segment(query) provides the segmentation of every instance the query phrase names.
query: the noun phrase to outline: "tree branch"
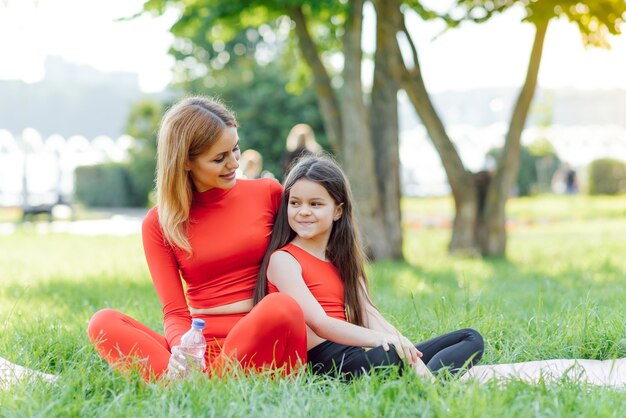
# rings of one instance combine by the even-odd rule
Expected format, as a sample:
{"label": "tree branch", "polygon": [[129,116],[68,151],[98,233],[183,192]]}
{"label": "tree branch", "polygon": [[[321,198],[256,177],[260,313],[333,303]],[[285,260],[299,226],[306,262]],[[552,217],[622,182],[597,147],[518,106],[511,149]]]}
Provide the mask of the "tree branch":
{"label": "tree branch", "polygon": [[[475,186],[471,176],[466,170],[462,161],[454,145],[450,139],[427,91],[420,69],[417,50],[404,21],[404,15],[400,10],[398,5],[396,9],[397,17],[397,23],[406,37],[412,53],[414,64],[413,68],[409,69],[402,59],[404,69],[400,69],[400,75],[396,69],[393,74],[399,80],[401,86],[406,92],[429,135],[433,144],[439,155],[455,198],[462,196],[475,196]],[[396,38],[395,46],[401,57],[400,44]]]}
{"label": "tree branch", "polygon": [[[419,61],[417,53],[416,47],[409,32],[403,15],[401,20],[402,30],[409,45],[412,54],[413,64],[413,71],[409,70],[412,73],[416,73],[411,75],[416,77],[421,77],[421,70],[419,65]],[[405,67],[406,67],[408,71],[408,68],[405,63]]]}
{"label": "tree branch", "polygon": [[503,151],[501,155],[491,188],[490,193],[502,194],[507,195],[512,187],[518,172],[519,164],[519,157],[521,145],[521,136],[528,116],[529,110],[536,88],[539,69],[542,56],[543,47],[549,21],[547,20],[535,24],[536,28],[536,32],[531,52],[525,81],[519,95],[512,113]]}
{"label": "tree branch", "polygon": [[289,16],[295,23],[295,28],[299,42],[299,46],[305,60],[312,71],[316,95],[324,121],[325,128],[329,141],[334,152],[339,153],[343,146],[342,131],[341,114],[338,101],[332,86],[330,77],[321,59],[316,45],[307,27],[307,21],[301,6],[287,8],[287,12]]}

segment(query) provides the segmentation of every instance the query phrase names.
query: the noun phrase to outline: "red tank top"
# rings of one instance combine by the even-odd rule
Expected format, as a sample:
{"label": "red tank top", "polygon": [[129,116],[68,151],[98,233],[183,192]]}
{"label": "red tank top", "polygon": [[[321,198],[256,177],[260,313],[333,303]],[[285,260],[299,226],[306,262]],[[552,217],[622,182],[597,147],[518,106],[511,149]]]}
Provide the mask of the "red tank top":
{"label": "red tank top", "polygon": [[[302,270],[302,276],[306,285],[312,294],[324,310],[328,316],[345,321],[346,321],[344,292],[345,292],[344,283],[339,274],[336,268],[331,262],[323,261],[304,250],[290,243],[278,250],[286,252],[293,256],[300,265]],[[268,281],[268,293],[278,292],[278,288]]]}

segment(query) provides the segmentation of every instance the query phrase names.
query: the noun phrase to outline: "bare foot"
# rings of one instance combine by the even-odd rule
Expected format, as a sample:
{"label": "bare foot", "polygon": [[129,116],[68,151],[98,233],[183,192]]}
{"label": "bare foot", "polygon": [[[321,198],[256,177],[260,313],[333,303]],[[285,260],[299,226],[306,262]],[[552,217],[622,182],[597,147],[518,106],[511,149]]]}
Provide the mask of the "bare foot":
{"label": "bare foot", "polygon": [[411,366],[414,371],[419,378],[427,380],[431,382],[435,382],[435,378],[431,371],[429,370],[421,359],[418,359],[417,363],[416,363],[412,365]]}

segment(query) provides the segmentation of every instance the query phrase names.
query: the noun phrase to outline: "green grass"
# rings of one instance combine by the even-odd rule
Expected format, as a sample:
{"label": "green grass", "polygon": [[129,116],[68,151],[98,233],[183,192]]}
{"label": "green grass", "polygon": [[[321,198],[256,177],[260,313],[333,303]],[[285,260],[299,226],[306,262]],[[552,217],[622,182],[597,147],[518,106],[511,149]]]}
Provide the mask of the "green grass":
{"label": "green grass", "polygon": [[[0,392],[0,417],[43,416],[215,416],[219,417],[274,416],[284,417],[327,416],[494,416],[622,416],[626,406],[624,392],[572,383],[528,385],[517,381],[505,386],[483,385],[472,382],[425,383],[408,376],[386,379],[375,376],[347,384],[313,377],[305,373],[290,380],[260,376],[221,380],[200,378],[167,386],[137,384],[113,373],[87,341],[85,329],[90,316],[98,309],[111,306],[132,316],[161,332],[161,309],[146,269],[139,236],[119,237],[84,237],[54,234],[38,235],[26,226],[13,235],[0,235],[0,356],[29,367],[62,376],[56,386],[37,382],[21,385],[8,392]],[[604,359],[626,356],[625,315],[626,285],[626,198],[550,197],[513,200],[510,205],[511,223],[507,261],[449,257],[445,250],[450,231],[431,219],[446,219],[447,199],[413,199],[405,201],[407,262],[380,262],[369,267],[371,290],[377,306],[415,342],[461,327],[474,327],[484,335],[487,346],[483,364],[569,357]]]}

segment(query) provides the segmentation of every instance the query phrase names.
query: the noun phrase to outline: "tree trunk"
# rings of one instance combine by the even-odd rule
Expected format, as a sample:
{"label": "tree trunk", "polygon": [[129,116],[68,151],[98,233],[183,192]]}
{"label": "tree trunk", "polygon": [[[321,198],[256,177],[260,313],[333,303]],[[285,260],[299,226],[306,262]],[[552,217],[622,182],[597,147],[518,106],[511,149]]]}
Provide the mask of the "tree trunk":
{"label": "tree trunk", "polygon": [[506,252],[505,208],[508,197],[518,173],[521,145],[521,137],[527,118],[530,106],[535,92],[545,36],[549,21],[535,22],[536,32],[530,58],[525,82],[521,90],[513,111],[503,151],[498,161],[496,172],[487,193],[483,216],[485,223],[484,242],[481,242],[481,253],[486,256],[504,256]]}
{"label": "tree trunk", "polygon": [[383,225],[383,211],[381,207],[377,183],[371,134],[367,120],[368,112],[364,102],[361,72],[361,40],[363,0],[352,1],[349,16],[345,26],[345,33],[343,38],[344,60],[342,98],[341,105],[344,148],[342,155],[344,168],[347,176],[351,183],[354,197],[354,206],[358,222],[368,254],[373,259],[384,259],[390,257],[390,249]]}
{"label": "tree trunk", "polygon": [[488,226],[484,215],[484,211],[486,203],[486,196],[492,181],[493,173],[486,171],[475,172],[473,176],[477,191],[477,196],[478,202],[476,222],[475,225],[475,240],[481,248],[487,240],[488,234]]}
{"label": "tree trunk", "polygon": [[[408,31],[405,26],[403,16],[400,10],[397,6],[394,12],[398,14],[400,26],[411,48],[414,67],[409,70],[404,63],[393,71],[395,77],[407,94],[429,135],[433,144],[439,155],[450,185],[455,205],[455,215],[453,225],[452,237],[449,247],[451,253],[477,254],[479,250],[475,237],[475,227],[478,214],[478,203],[476,186],[471,173],[467,171],[457,151],[449,137],[442,122],[433,105],[424,83],[415,46]],[[393,47],[400,53],[400,47],[397,41]]]}
{"label": "tree trunk", "polygon": [[322,61],[314,41],[311,36],[307,26],[306,19],[301,6],[288,8],[287,10],[290,17],[294,22],[300,50],[304,58],[312,72],[314,80],[314,87],[318,103],[322,116],[326,133],[328,137],[331,147],[336,154],[340,154],[343,148],[342,133],[341,112],[339,104],[331,83],[330,78]]}
{"label": "tree trunk", "polygon": [[376,9],[377,22],[375,64],[373,85],[371,95],[370,121],[375,157],[376,168],[380,198],[380,205],[383,209],[384,230],[386,234],[389,247],[389,257],[396,260],[403,260],[402,252],[403,242],[401,214],[401,199],[399,142],[398,102],[397,98],[398,86],[391,73],[391,66],[398,65],[401,57],[395,53],[393,46],[396,42],[393,15],[389,9],[396,5],[396,0],[376,0],[374,4]]}

